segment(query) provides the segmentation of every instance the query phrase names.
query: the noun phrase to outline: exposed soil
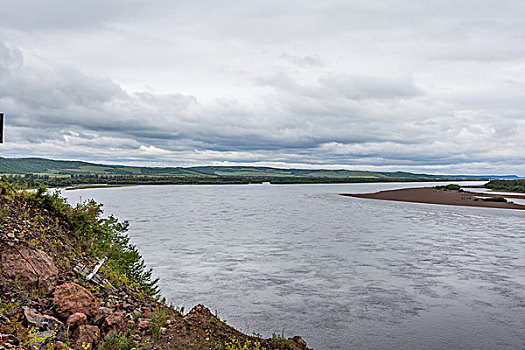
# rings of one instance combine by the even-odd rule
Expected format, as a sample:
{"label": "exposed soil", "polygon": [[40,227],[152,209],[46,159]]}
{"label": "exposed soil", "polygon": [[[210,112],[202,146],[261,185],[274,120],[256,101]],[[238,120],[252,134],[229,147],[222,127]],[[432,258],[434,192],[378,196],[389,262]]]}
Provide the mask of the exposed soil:
{"label": "exposed soil", "polygon": [[[395,201],[448,205],[481,207],[508,209],[515,209],[524,210],[525,206],[512,203],[484,201],[478,197],[501,197],[493,195],[468,192],[445,190],[430,188],[409,188],[403,189],[385,191],[381,191],[376,193],[358,194],[343,194],[341,195],[360,198],[375,199]],[[525,199],[525,196],[509,195],[508,197]]]}

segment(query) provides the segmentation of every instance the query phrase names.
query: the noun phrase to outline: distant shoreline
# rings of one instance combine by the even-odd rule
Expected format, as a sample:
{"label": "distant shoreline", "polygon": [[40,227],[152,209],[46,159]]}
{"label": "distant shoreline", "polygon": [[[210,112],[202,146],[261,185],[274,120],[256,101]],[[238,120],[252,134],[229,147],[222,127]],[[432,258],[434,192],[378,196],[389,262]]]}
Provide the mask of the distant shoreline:
{"label": "distant shoreline", "polygon": [[132,185],[114,185],[98,184],[95,184],[91,185],[83,185],[64,187],[63,189],[67,191],[76,190],[90,189],[109,188],[114,188],[125,187],[134,186]]}
{"label": "distant shoreline", "polygon": [[[418,203],[464,206],[493,208],[525,210],[525,205],[521,205],[508,202],[498,202],[484,201],[478,197],[497,197],[493,195],[485,193],[480,193],[440,190],[429,187],[424,187],[420,188],[410,188],[394,190],[382,191],[374,193],[356,194],[343,194],[341,195],[359,198],[372,199]],[[525,195],[521,196],[514,195],[506,197],[525,199]]]}

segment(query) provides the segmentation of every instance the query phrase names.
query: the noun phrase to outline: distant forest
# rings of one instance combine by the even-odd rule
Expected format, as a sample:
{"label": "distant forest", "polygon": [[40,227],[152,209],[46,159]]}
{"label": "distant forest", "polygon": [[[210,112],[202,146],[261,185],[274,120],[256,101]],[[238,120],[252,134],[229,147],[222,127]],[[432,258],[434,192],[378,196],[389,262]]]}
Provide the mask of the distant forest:
{"label": "distant forest", "polygon": [[520,192],[525,193],[525,180],[491,180],[490,182],[484,185],[487,188],[494,190],[499,190],[515,192]]}
{"label": "distant forest", "polygon": [[282,169],[267,167],[225,166],[171,167],[142,167],[115,165],[106,165],[77,161],[67,161],[38,158],[0,158],[0,174],[4,180],[19,186],[31,188],[42,186],[55,187],[73,186],[95,184],[120,185],[151,184],[244,184],[269,182],[275,184],[308,183],[335,183],[380,182],[428,181],[463,180],[483,179],[483,177],[468,176],[464,177],[452,176],[452,177],[404,172],[383,172],[316,169]]}

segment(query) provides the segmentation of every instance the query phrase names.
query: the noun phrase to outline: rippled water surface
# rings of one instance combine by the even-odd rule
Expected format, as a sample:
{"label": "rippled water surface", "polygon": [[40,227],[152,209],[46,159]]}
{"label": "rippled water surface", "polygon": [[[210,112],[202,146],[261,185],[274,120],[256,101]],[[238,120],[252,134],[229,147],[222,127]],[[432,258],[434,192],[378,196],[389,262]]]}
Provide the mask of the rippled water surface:
{"label": "rippled water surface", "polygon": [[248,333],[259,332],[266,336],[284,329],[287,336],[300,335],[315,349],[525,349],[525,211],[406,203],[344,197],[339,193],[371,192],[384,189],[421,186],[421,184],[352,184],[340,185],[141,186],[64,192],[71,201],[92,198],[103,203],[106,212],[131,221],[130,236],[158,277],[163,294],[175,305],[183,305],[187,309],[202,302],[231,324]]}

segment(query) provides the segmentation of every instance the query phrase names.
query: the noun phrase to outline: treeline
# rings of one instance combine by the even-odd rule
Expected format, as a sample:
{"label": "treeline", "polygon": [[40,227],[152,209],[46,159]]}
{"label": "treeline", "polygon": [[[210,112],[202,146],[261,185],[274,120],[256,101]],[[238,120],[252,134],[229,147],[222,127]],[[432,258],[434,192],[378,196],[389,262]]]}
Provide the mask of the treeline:
{"label": "treeline", "polygon": [[426,181],[422,179],[419,180],[406,178],[343,178],[321,177],[281,177],[269,176],[267,177],[255,176],[159,176],[125,175],[116,175],[82,174],[76,175],[55,177],[47,175],[27,174],[23,175],[6,175],[2,177],[4,181],[15,185],[19,187],[34,188],[43,186],[52,187],[63,187],[81,185],[106,184],[107,185],[135,185],[156,184],[160,185],[169,184],[257,184],[268,182],[275,184],[301,184],[324,183],[353,183],[376,182],[393,182]]}
{"label": "treeline", "polygon": [[525,193],[525,180],[491,180],[491,181],[484,185],[484,187],[494,190],[500,190],[516,192],[521,192]]}

